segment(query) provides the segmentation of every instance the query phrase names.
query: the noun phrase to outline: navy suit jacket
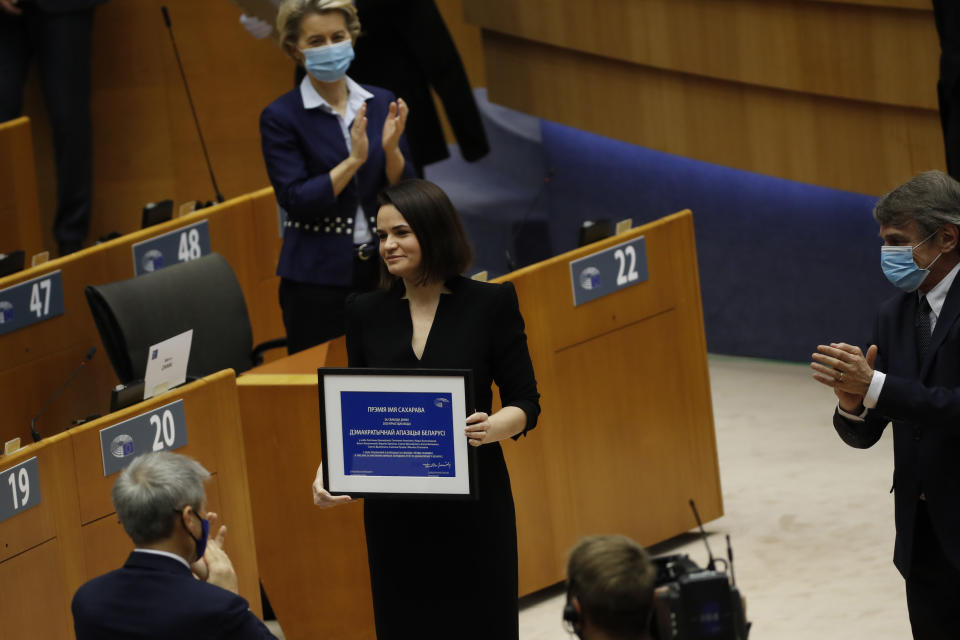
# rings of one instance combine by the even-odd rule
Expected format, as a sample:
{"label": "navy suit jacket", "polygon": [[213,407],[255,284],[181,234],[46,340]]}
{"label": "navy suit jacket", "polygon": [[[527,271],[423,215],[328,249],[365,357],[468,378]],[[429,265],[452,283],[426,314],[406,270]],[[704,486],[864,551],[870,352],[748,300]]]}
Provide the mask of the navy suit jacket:
{"label": "navy suit jacket", "polygon": [[[349,184],[338,196],[334,196],[329,172],[350,155],[337,118],[321,108],[305,109],[299,87],[285,94],[269,105],[261,114],[260,125],[262,148],[267,171],[278,201],[287,213],[290,224],[285,230],[277,274],[289,280],[322,285],[351,286],[353,279],[353,225],[358,206],[362,206],[374,229],[377,208],[377,195],[387,184],[385,155],[382,148],[382,129],[394,94],[376,87],[364,86],[374,97],[367,100],[367,134],[369,146],[368,157]],[[404,136],[399,146],[405,158],[404,177],[414,177],[413,162]]]}
{"label": "navy suit jacket", "polygon": [[271,639],[275,637],[250,610],[246,600],[232,592],[196,579],[187,567],[173,559],[149,553],[132,552],[123,567],[87,582],[74,595],[72,607],[77,640],[125,638],[168,640],[173,638],[184,639]]}
{"label": "navy suit jacket", "polygon": [[877,316],[872,343],[879,347],[875,369],[887,374],[876,407],[869,411],[864,422],[849,421],[835,411],[834,426],[846,444],[860,448],[870,447],[879,440],[888,423],[893,422],[895,467],[894,476],[896,535],[894,562],[905,578],[910,571],[916,509],[921,493],[925,495],[931,523],[946,554],[955,568],[960,569],[960,320],[960,276],[952,284],[934,329],[927,355],[921,362],[916,345],[915,318],[919,302],[917,293],[899,294],[882,305]]}

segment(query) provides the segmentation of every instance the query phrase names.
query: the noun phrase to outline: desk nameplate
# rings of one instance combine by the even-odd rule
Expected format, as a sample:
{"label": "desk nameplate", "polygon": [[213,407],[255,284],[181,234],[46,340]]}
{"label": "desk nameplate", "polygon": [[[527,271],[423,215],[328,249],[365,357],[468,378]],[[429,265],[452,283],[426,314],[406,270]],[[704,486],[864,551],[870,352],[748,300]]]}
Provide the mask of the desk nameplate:
{"label": "desk nameplate", "polygon": [[0,291],[0,336],[63,314],[65,307],[61,271],[57,270],[7,288]]}
{"label": "desk nameplate", "polygon": [[207,219],[151,238],[132,245],[134,269],[137,276],[156,271],[170,265],[197,259],[211,252],[209,225]]}
{"label": "desk nameplate", "polygon": [[41,504],[42,498],[39,476],[39,466],[37,457],[33,457],[23,462],[0,472],[0,522],[13,517],[26,510]]}
{"label": "desk nameplate", "polygon": [[123,469],[138,455],[154,451],[178,449],[188,444],[186,419],[183,400],[181,399],[101,430],[100,437],[104,476],[108,476]]}
{"label": "desk nameplate", "polygon": [[649,279],[645,240],[645,236],[640,236],[628,241],[575,260],[569,263],[574,306],[578,306],[605,296],[625,288],[644,282]]}

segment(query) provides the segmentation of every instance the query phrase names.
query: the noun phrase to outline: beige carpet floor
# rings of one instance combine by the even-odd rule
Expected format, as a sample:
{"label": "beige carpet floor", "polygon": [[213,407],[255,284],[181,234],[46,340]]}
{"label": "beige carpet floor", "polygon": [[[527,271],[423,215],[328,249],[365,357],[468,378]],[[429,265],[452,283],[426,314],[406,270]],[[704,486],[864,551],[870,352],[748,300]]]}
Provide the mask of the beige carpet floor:
{"label": "beige carpet floor", "polygon": [[[748,602],[748,617],[754,624],[750,637],[762,640],[792,640],[804,638],[855,640],[899,640],[911,638],[902,580],[893,565],[893,497],[889,492],[893,468],[891,430],[871,450],[856,450],[841,443],[830,422],[835,401],[831,391],[811,380],[808,366],[711,355],[710,370],[725,516],[705,526],[715,555],[725,551],[724,534],[732,537],[737,581]],[[560,619],[564,598],[560,588],[524,599],[521,614],[521,639],[542,640],[566,637]],[[698,537],[686,535],[653,548],[654,553],[685,552],[704,567],[707,553]]]}

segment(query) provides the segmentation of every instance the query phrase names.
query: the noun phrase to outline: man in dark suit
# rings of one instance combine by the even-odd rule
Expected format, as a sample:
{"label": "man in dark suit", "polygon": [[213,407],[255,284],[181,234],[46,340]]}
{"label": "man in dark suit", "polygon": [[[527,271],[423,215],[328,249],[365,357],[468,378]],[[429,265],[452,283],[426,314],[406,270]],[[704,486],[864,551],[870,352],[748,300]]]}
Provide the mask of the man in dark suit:
{"label": "man in dark suit", "polygon": [[75,594],[72,605],[77,640],[121,638],[165,639],[218,638],[237,640],[275,638],[249,609],[247,601],[238,595],[237,575],[222,547],[226,528],[222,526],[214,538],[209,538],[210,523],[215,521],[216,514],[208,514],[209,521],[201,517],[205,504],[204,482],[210,475],[197,461],[169,452],[156,452],[139,456],[120,474],[113,488],[113,501],[120,522],[136,546],[123,567],[87,582]]}
{"label": "man in dark suit", "polygon": [[896,536],[894,563],[906,580],[906,593],[914,639],[960,638],[960,627],[953,614],[960,599],[960,409],[960,281],[956,276],[960,268],[960,183],[940,171],[925,171],[881,198],[873,211],[884,243],[881,253],[882,270],[891,282],[903,291],[881,306],[875,324],[873,338],[865,355],[858,347],[841,342],[818,346],[811,365],[816,381],[833,388],[839,400],[833,423],[843,442],[860,449],[877,443],[888,423],[893,422],[895,469],[894,477]]}
{"label": "man in dark suit", "polygon": [[54,231],[60,256],[80,250],[89,228],[92,203],[92,142],[90,94],[92,26],[94,7],[106,0],[0,0],[0,122],[22,116],[23,91],[31,58],[35,56],[39,62],[41,84],[53,133],[57,180],[58,200]]}

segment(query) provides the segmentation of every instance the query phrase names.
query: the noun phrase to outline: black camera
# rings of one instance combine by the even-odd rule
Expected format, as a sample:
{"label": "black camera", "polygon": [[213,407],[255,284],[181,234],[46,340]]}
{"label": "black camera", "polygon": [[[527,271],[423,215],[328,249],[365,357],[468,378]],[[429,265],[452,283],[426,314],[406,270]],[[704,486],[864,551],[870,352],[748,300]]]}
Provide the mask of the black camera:
{"label": "black camera", "polygon": [[[751,626],[746,620],[743,603],[739,591],[730,581],[726,573],[698,567],[687,555],[671,555],[651,559],[657,569],[655,589],[653,620],[651,626],[652,636],[661,640],[746,640]],[[720,557],[719,562],[727,562]]]}

